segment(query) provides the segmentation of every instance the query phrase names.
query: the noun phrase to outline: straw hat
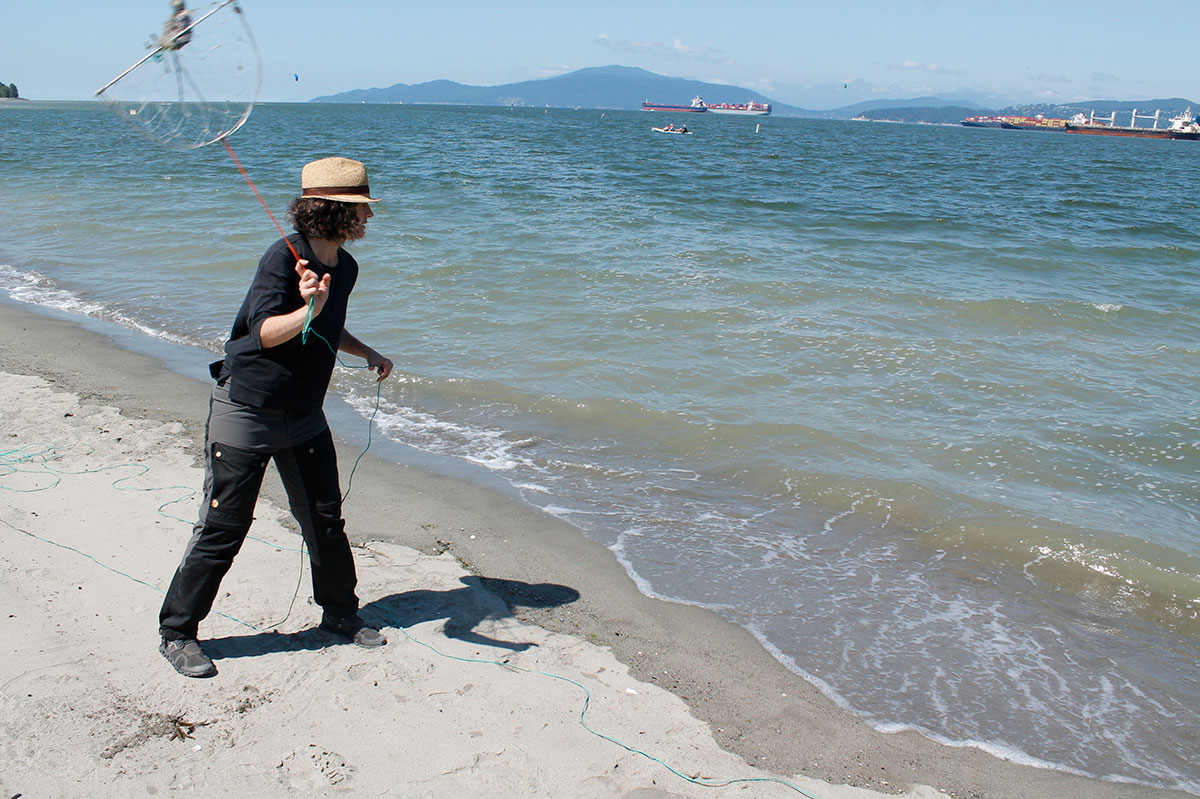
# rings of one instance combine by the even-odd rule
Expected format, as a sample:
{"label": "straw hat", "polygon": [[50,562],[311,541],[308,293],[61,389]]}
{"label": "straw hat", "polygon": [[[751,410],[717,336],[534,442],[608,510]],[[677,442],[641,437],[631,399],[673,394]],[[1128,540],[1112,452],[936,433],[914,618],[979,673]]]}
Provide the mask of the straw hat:
{"label": "straw hat", "polygon": [[303,167],[301,179],[302,187],[301,196],[351,203],[372,203],[380,200],[370,197],[366,167],[360,161],[339,157],[331,157],[310,162]]}

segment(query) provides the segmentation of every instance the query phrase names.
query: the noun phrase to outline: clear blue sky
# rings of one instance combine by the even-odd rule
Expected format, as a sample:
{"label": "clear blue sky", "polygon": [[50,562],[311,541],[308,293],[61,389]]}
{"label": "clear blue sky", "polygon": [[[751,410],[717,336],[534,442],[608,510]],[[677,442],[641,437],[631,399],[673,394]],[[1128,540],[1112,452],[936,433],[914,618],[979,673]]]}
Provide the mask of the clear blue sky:
{"label": "clear blue sky", "polygon": [[[842,0],[741,0],[734,2],[663,0],[535,0],[523,2],[360,0],[343,4],[320,0],[241,0],[259,45],[265,69],[262,100],[295,101],[350,89],[447,79],[479,86],[554,76],[583,67],[616,64],[640,67],[662,74],[746,86],[780,101],[803,105],[813,86],[847,84],[844,103],[807,104],[815,109],[875,97],[955,96],[968,89],[1019,102],[1183,97],[1200,101],[1200,72],[1193,67],[1200,27],[1200,0]],[[169,14],[168,0],[5,0],[0,12],[0,81],[17,84],[22,96],[34,99],[84,99],[143,52],[143,44]]]}

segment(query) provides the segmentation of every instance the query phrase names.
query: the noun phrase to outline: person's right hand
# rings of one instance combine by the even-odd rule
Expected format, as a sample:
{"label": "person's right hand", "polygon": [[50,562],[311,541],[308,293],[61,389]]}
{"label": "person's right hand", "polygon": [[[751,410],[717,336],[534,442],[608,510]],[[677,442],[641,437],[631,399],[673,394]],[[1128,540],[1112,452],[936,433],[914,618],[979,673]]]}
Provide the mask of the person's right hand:
{"label": "person's right hand", "polygon": [[306,305],[311,301],[312,305],[312,314],[314,318],[320,313],[327,299],[331,277],[328,273],[323,276],[319,276],[313,271],[307,268],[308,260],[298,260],[295,269],[300,279],[299,286],[300,294]]}

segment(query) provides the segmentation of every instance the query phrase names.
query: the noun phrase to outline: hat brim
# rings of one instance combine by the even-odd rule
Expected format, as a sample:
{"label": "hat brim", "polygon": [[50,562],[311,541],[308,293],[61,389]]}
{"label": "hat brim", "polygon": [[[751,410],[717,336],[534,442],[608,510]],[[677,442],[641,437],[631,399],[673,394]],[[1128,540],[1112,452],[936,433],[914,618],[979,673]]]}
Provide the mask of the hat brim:
{"label": "hat brim", "polygon": [[303,198],[310,198],[321,199],[349,203],[374,203],[382,201],[378,198],[372,198],[366,195],[360,194],[345,194],[341,195],[329,194],[303,194]]}

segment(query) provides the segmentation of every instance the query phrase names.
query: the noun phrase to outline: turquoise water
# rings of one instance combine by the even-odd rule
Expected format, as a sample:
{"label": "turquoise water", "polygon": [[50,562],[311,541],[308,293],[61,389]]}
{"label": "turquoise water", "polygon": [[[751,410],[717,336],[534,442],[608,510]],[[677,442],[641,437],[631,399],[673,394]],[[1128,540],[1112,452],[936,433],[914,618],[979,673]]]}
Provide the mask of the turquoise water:
{"label": "turquoise water", "polygon": [[[505,478],[525,497],[607,545],[647,593],[708,606],[753,631],[776,656],[874,725],[984,746],[1014,759],[1200,793],[1200,675],[1200,400],[1200,241],[1194,233],[1196,143],[773,118],[688,118],[694,137],[652,135],[650,117],[637,112],[392,106],[262,105],[231,141],[274,212],[281,215],[307,159],[345,153],[368,163],[379,212],[353,250],[363,267],[348,328],[396,361],[399,379],[386,383],[377,424],[390,438],[474,463]],[[0,225],[0,286],[13,298],[117,321],[159,338],[218,350],[261,252],[278,234],[220,146],[180,154],[135,137],[117,120],[91,104],[0,105],[0,166],[9,197]],[[333,389],[370,416],[376,394],[362,373],[339,371]]]}

